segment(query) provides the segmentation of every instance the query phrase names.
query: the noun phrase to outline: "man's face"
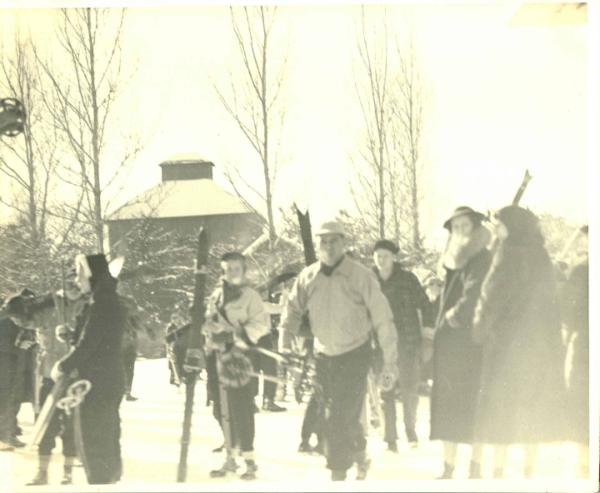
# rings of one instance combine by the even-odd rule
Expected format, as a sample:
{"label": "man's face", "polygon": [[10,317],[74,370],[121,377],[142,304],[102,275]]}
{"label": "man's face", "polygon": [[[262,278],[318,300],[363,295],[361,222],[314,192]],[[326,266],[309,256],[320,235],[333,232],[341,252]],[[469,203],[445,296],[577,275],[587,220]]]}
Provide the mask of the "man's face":
{"label": "man's face", "polygon": [[239,260],[228,260],[230,261],[220,263],[223,270],[225,280],[230,284],[235,285],[240,285],[244,283],[245,277],[245,265],[243,261]]}
{"label": "man's face", "polygon": [[374,252],[374,262],[377,268],[381,272],[386,272],[390,271],[393,267],[394,261],[394,254],[388,250],[380,248]]}
{"label": "man's face", "polygon": [[318,237],[318,243],[319,257],[320,261],[327,265],[331,266],[341,259],[344,253],[344,240],[342,236],[337,234],[327,234]]}

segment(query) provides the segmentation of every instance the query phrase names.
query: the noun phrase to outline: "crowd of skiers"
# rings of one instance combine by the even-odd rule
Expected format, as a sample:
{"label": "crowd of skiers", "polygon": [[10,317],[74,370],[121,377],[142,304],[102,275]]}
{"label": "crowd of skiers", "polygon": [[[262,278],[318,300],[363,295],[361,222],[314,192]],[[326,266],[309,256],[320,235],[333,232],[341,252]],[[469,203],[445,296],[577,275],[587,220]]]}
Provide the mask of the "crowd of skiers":
{"label": "crowd of skiers", "polygon": [[[481,478],[483,446],[494,446],[494,478],[504,476],[507,445],[518,444],[524,446],[524,476],[533,475],[537,447],[540,443],[571,441],[579,443],[581,471],[587,471],[588,417],[588,296],[587,229],[582,229],[579,243],[573,246],[581,258],[559,285],[556,269],[545,248],[537,217],[527,209],[508,205],[489,218],[467,207],[457,208],[443,225],[450,234],[440,261],[440,274],[421,281],[398,261],[398,245],[384,238],[374,244],[372,270],[345,253],[350,245],[343,226],[335,221],[324,222],[316,231],[318,261],[302,270],[283,292],[279,303],[267,303],[247,282],[245,257],[232,251],[221,258],[222,278],[207,302],[203,334],[205,342],[208,400],[213,403],[213,415],[224,431],[224,465],[210,474],[220,478],[236,471],[238,451],[245,463],[243,479],[254,479],[258,470],[254,453],[257,374],[262,370],[266,380],[263,410],[283,411],[275,402],[277,368],[270,352],[278,346],[274,341],[279,335],[285,348],[299,339],[306,341],[315,367],[313,390],[302,427],[301,453],[316,450],[324,454],[332,480],[342,481],[355,465],[357,479],[366,479],[371,463],[367,450],[366,406],[373,382],[378,386],[384,418],[384,439],[391,451],[397,451],[396,396],[401,396],[406,441],[417,447],[416,423],[420,381],[424,372],[432,380],[430,440],[442,440],[444,453],[441,479],[452,478],[458,443],[471,444],[470,478]],[[25,293],[7,300],[4,307],[11,317],[0,320],[1,383],[0,446],[7,449],[17,444],[16,414],[20,404],[26,342],[15,340],[22,329],[37,329],[45,358],[41,393],[46,395],[54,382],[74,373],[93,384],[80,409],[83,450],[79,452],[90,484],[116,483],[121,475],[119,404],[127,390],[124,340],[129,314],[103,254],[76,258],[76,284],[48,301],[49,311],[62,314],[61,321],[40,310],[28,312]],[[33,484],[47,483],[48,458],[57,436],[62,436],[65,459],[65,480],[68,484],[75,454],[68,416],[58,414],[39,448],[39,470]],[[166,340],[173,351],[185,321],[174,318]],[[170,358],[172,383],[177,383],[185,371],[180,358]],[[62,325],[61,347],[55,350],[56,338],[43,332]],[[316,449],[309,442],[312,433],[319,438]],[[277,327],[272,326],[271,315],[281,315]],[[73,318],[73,332],[65,326]]]}

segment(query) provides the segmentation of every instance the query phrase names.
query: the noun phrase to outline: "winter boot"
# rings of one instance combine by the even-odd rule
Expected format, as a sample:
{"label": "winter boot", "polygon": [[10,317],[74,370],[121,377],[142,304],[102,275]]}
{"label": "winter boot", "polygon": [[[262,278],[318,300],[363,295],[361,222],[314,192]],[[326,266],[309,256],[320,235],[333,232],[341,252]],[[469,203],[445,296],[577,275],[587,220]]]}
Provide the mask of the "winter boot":
{"label": "winter boot", "polygon": [[31,486],[48,485],[48,469],[50,461],[50,455],[40,455],[38,458],[38,471],[35,477],[26,485]]}
{"label": "winter boot", "polygon": [[387,450],[391,452],[397,453],[398,452],[398,448],[397,441],[393,440],[394,441],[388,441],[387,444]]}
{"label": "winter boot", "polygon": [[210,478],[221,478],[226,476],[230,473],[235,473],[238,467],[234,457],[232,456],[228,456],[225,462],[221,468],[216,470],[212,470],[210,473]]}
{"label": "winter boot", "polygon": [[287,411],[287,409],[283,407],[276,404],[276,403],[269,399],[264,399],[263,402],[262,410],[264,411],[271,412],[283,412]]}
{"label": "winter boot", "polygon": [[371,465],[371,461],[368,457],[365,451],[361,451],[358,455],[356,463],[357,465],[357,473],[356,480],[365,480],[369,469]]}
{"label": "winter boot", "polygon": [[63,485],[68,485],[72,484],[72,473],[74,458],[72,457],[65,457],[64,461],[63,472],[63,477],[61,483]]}
{"label": "winter boot", "polygon": [[480,464],[479,462],[471,461],[470,464],[470,468],[469,479],[481,479],[481,469]]}
{"label": "winter boot", "polygon": [[452,479],[452,478],[454,471],[454,466],[449,464],[445,462],[444,465],[444,471],[442,475],[436,478],[441,480],[446,479]]}
{"label": "winter boot", "polygon": [[347,475],[346,470],[332,470],[331,473],[331,480],[334,481],[345,481]]}
{"label": "winter boot", "polygon": [[298,449],[298,452],[301,453],[311,453],[315,450],[313,448],[308,442],[302,441]]}
{"label": "winter boot", "polygon": [[253,459],[245,459],[246,469],[244,473],[239,476],[243,480],[252,480],[256,479],[256,473],[258,469],[257,465]]}
{"label": "winter boot", "polygon": [[409,444],[411,448],[416,448],[418,445],[418,437],[415,430],[413,429],[409,429],[405,431],[407,432],[406,433]]}
{"label": "winter boot", "polygon": [[47,471],[39,470],[38,471],[35,477],[28,483],[27,482],[27,486],[36,486],[47,485],[48,483],[48,475]]}

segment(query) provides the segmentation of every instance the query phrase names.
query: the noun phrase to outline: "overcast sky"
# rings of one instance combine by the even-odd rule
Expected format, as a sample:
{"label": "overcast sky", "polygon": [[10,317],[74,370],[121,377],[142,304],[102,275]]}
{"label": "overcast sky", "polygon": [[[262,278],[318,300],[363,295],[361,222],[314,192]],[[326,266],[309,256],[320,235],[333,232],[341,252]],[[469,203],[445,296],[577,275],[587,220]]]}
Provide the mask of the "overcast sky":
{"label": "overcast sky", "polygon": [[[516,10],[515,2],[481,4],[404,4],[388,8],[389,27],[401,37],[413,33],[426,94],[422,181],[424,232],[434,243],[441,236],[441,221],[455,206],[464,204],[483,209],[500,207],[511,200],[526,167],[535,176],[522,203],[536,210],[562,214],[575,221],[587,222],[587,36],[585,24],[539,27],[513,26],[508,22]],[[252,152],[216,97],[211,80],[227,87],[230,72],[236,73],[238,61],[227,7],[134,8],[129,10],[126,27],[127,66],[138,68],[129,86],[115,136],[132,128],[145,135],[145,147],[134,165],[127,195],[132,196],[160,181],[159,162],[178,152],[197,152],[220,167],[232,162],[253,164]],[[282,7],[275,41],[280,52],[288,48],[287,83],[283,99],[287,109],[282,145],[283,166],[275,191],[279,206],[295,200],[307,200],[315,220],[327,217],[340,208],[352,208],[348,183],[362,130],[354,80],[356,61],[356,28],[360,9],[357,5]],[[16,24],[36,26],[37,31],[50,35],[51,11],[4,11],[0,11],[2,32],[6,35]],[[382,7],[367,7],[375,22]]]}

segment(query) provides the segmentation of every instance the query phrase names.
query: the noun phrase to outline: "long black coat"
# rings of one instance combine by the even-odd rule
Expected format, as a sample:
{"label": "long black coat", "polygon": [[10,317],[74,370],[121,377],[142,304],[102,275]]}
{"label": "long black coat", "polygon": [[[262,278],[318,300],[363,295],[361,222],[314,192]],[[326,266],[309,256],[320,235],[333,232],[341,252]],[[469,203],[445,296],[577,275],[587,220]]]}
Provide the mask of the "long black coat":
{"label": "long black coat", "polygon": [[564,353],[560,333],[560,313],[552,264],[542,243],[513,244],[504,242],[497,248],[492,266],[484,284],[475,319],[474,338],[483,342],[483,368],[476,422],[476,439],[481,442],[499,444],[536,443],[563,439],[564,429]]}
{"label": "long black coat", "polygon": [[21,329],[8,318],[0,319],[0,440],[9,441],[14,437],[16,420],[16,416],[24,393],[25,383],[26,351],[15,346],[16,339]]}
{"label": "long black coat", "polygon": [[73,352],[63,359],[61,365],[63,370],[68,373],[74,369],[78,369],[79,377],[91,381],[92,387],[81,406],[81,424],[83,440],[83,460],[89,484],[101,484],[114,483],[120,479],[122,472],[120,441],[121,434],[119,409],[125,386],[125,379],[123,361],[122,341],[126,320],[126,311],[116,292],[116,281],[110,277],[100,281],[94,288],[91,304],[81,317],[83,328]]}
{"label": "long black coat", "polygon": [[[433,372],[433,385],[431,397],[431,439],[449,441],[459,443],[468,443],[472,441],[474,419],[481,364],[481,348],[473,343],[471,336],[472,319],[482,283],[491,262],[491,255],[488,250],[482,249],[469,260],[463,268],[456,270],[447,270],[445,284],[440,300],[440,309],[434,341]],[[452,325],[447,321],[448,316],[452,321]]]}

